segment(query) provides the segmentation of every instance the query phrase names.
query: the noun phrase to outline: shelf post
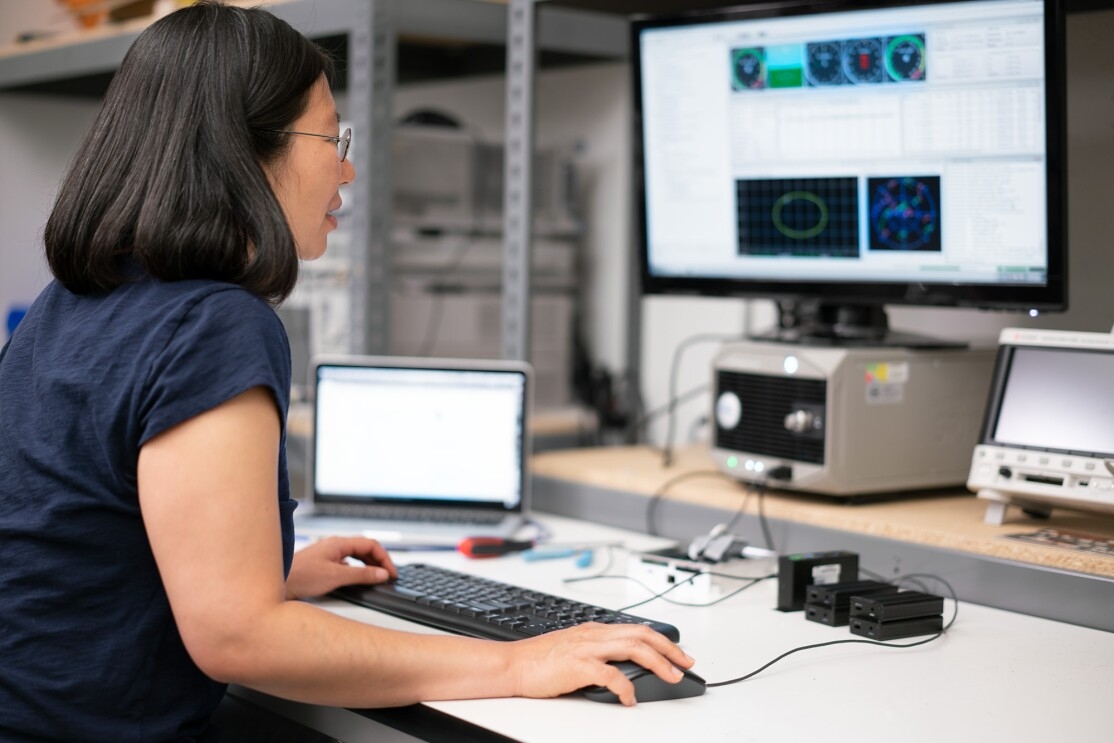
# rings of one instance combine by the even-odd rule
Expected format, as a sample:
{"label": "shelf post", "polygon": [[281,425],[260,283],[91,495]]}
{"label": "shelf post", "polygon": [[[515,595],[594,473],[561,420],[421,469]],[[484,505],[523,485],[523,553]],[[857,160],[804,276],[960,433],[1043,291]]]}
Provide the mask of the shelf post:
{"label": "shelf post", "polygon": [[349,48],[348,73],[349,106],[355,137],[359,138],[353,154],[357,177],[351,186],[355,207],[351,212],[352,257],[351,298],[351,349],[353,353],[387,354],[390,346],[391,223],[391,174],[392,98],[395,74],[395,34],[392,9],[393,0],[372,0],[354,4]]}
{"label": "shelf post", "polygon": [[530,298],[533,226],[532,178],[534,127],[535,14],[534,0],[509,0],[507,14],[506,129],[504,195],[504,235],[502,289],[502,356],[507,359],[529,361],[531,318]]}

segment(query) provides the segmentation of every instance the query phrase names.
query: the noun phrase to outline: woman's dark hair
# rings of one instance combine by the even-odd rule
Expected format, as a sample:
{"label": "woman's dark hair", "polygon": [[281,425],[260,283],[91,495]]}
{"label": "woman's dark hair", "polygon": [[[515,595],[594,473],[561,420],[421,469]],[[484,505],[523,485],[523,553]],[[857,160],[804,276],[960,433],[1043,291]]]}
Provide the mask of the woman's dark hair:
{"label": "woman's dark hair", "polygon": [[286,128],[306,110],[311,88],[324,75],[331,80],[332,62],[315,44],[267,11],[202,2],[165,16],[145,30],[129,49],[108,90],[96,121],[82,144],[63,183],[45,230],[46,256],[54,276],[71,291],[82,294],[109,291],[125,282],[136,261],[149,275],[165,281],[202,278],[233,282],[275,304],[292,292],[299,272],[294,238],[261,164],[276,162],[289,146],[289,136],[272,131]]}

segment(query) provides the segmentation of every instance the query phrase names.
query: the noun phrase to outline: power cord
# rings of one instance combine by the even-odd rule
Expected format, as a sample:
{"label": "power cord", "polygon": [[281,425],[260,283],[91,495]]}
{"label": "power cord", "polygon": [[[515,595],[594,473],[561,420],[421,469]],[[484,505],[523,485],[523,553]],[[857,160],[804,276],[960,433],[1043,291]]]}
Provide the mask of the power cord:
{"label": "power cord", "polygon": [[894,582],[909,581],[924,578],[938,581],[948,589],[953,603],[953,613],[950,619],[938,633],[924,639],[908,643],[897,643],[865,639],[843,639],[797,647],[781,654],[752,672],[736,678],[707,684],[708,688],[727,686],[747,680],[757,675],[783,659],[799,652],[842,644],[865,644],[882,647],[893,648],[911,648],[927,644],[941,638],[954,623],[958,615],[958,597],[953,587],[941,577],[929,574],[918,573],[898,577]]}
{"label": "power cord", "polygon": [[604,564],[595,574],[578,576],[563,579],[563,583],[572,583],[590,580],[615,577],[607,574],[610,569],[614,559],[613,549],[620,545],[609,544],[604,546],[606,547],[606,560]]}
{"label": "power cord", "polygon": [[[624,607],[619,611],[626,611],[652,602],[659,599],[674,605],[695,608],[703,608],[713,606],[742,593],[757,584],[765,580],[776,577],[774,574],[757,577],[750,577],[738,576],[721,573],[706,572],[704,573],[694,574],[685,580],[675,584],[669,588],[642,601]],[[680,587],[690,583],[701,575],[706,575],[732,579],[748,581],[746,585],[741,587],[710,601],[702,603],[696,603],[679,601],[667,597],[667,594]],[[632,577],[631,580],[652,591],[649,587]]]}
{"label": "power cord", "polygon": [[694,420],[685,441],[692,442],[696,441],[701,429],[708,425],[709,421],[709,416],[705,414]]}
{"label": "power cord", "polygon": [[654,536],[661,536],[656,526],[656,510],[665,493],[674,485],[683,481],[700,477],[715,477],[735,481],[730,477],[718,470],[697,470],[680,474],[667,481],[652,494],[648,503],[646,516],[647,522],[647,533]]}
{"label": "power cord", "polygon": [[764,503],[766,492],[766,480],[761,480],[755,484],[758,495],[758,510],[760,526],[762,530],[766,545],[766,548],[773,552],[777,552],[770,528],[764,510]]}
{"label": "power cord", "polygon": [[642,582],[628,576],[618,576],[624,577],[650,591],[653,595],[646,599],[620,608],[619,611],[625,612],[659,599],[672,603],[671,599],[666,598],[669,593],[693,582],[698,575],[694,573],[687,578],[674,584],[665,590],[656,593]]}
{"label": "power cord", "polygon": [[549,541],[552,537],[552,532],[550,528],[542,522],[532,517],[527,517],[524,522],[524,525],[533,529],[535,533],[532,541],[538,544],[543,544]]}
{"label": "power cord", "polygon": [[[654,594],[644,600],[622,607],[617,611],[625,612],[660,599],[674,605],[698,608],[710,607],[738,595],[763,581],[776,578],[776,574],[756,577],[748,577],[710,571],[703,573],[696,573],[660,592],[654,593],[652,588],[631,576],[598,574],[563,579],[566,583],[606,579],[631,581]],[[946,588],[953,603],[952,616],[939,632],[916,642],[902,643],[853,638],[836,640],[797,647],[783,653],[745,675],[723,681],[707,683],[708,688],[732,685],[752,678],[784,659],[799,652],[844,644],[863,644],[898,649],[918,647],[939,640],[955,622],[958,616],[959,601],[954,587],[942,577],[925,573],[911,573],[893,578],[894,583],[909,583],[923,589],[922,579],[937,581]],[[746,585],[708,602],[700,604],[678,601],[667,597],[669,593],[691,582],[700,575],[704,575],[748,581]],[[883,576],[860,567],[861,573],[883,580]],[[608,547],[609,563],[605,570],[609,567],[611,551]]]}
{"label": "power cord", "polygon": [[707,572],[701,574],[703,575],[738,580],[750,581],[747,584],[705,603],[682,602],[664,597],[663,593],[627,608],[641,605],[660,598],[674,605],[696,608],[710,607],[734,597],[763,581],[776,578],[776,574],[754,577],[737,576],[723,573]]}
{"label": "power cord", "polygon": [[767,550],[777,553],[769,525],[764,512],[764,500],[766,492],[766,482],[762,480],[747,484],[742,503],[724,529],[725,533],[732,533],[737,523],[745,514],[752,493],[758,493],[758,517],[765,541]]}
{"label": "power cord", "polygon": [[733,533],[736,525],[745,514],[751,496],[753,491],[753,486],[748,484],[745,490],[742,502],[729,522],[725,526],[723,531],[728,534]]}
{"label": "power cord", "polygon": [[676,406],[695,398],[710,389],[710,384],[702,384],[688,390],[665,404],[646,413],[629,425],[624,433],[628,437],[634,435],[647,424],[656,418],[664,414],[671,413]]}
{"label": "power cord", "polygon": [[684,351],[693,345],[700,343],[711,342],[721,343],[734,340],[742,340],[746,337],[735,334],[729,335],[721,334],[700,334],[688,337],[678,344],[672,358],[669,385],[668,423],[662,453],[662,460],[664,468],[671,466],[673,459],[672,451],[675,423],[675,417],[674,413],[677,402],[676,388],[680,359]]}
{"label": "power cord", "polygon": [[[658,507],[667,491],[675,485],[686,480],[702,477],[718,477],[735,483],[740,482],[718,470],[697,470],[678,475],[662,484],[651,496],[647,506],[646,519],[646,532],[654,536],[661,536],[656,524],[656,515]],[[758,496],[758,513],[759,521],[767,549],[773,552],[777,552],[769,524],[764,511],[764,502],[766,491],[766,481],[762,480],[747,485],[742,502],[724,531],[731,532],[738,520],[744,516],[751,492],[756,492]]]}
{"label": "power cord", "polygon": [[[761,582],[776,577],[776,574],[755,577],[734,575],[707,571],[709,572],[696,573],[660,592],[655,593],[653,589],[637,579],[627,575],[604,575],[580,576],[564,579],[565,583],[605,579],[629,581],[654,594],[645,599],[618,609],[617,611],[624,612],[652,602],[656,600],[662,600],[673,605],[695,608],[703,608],[715,605],[733,597]],[[746,585],[732,591],[708,602],[700,603],[685,602],[669,598],[668,594],[675,590],[693,582],[696,578],[703,575],[725,578],[735,580],[749,581]]]}

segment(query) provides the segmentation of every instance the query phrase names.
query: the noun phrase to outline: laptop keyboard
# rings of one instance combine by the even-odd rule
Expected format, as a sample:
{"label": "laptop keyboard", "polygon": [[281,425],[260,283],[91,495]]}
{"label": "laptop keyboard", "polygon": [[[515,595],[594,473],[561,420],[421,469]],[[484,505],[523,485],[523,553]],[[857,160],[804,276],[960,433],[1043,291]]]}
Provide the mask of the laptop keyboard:
{"label": "laptop keyboard", "polygon": [[348,586],[337,590],[334,595],[350,602],[420,623],[461,634],[496,640],[514,640],[541,634],[587,622],[645,624],[676,642],[680,631],[672,625],[472,575],[425,564],[399,565],[399,580],[374,586]]}
{"label": "laptop keyboard", "polygon": [[370,507],[366,505],[324,504],[318,503],[316,507],[317,512],[326,516],[349,518],[366,518],[389,521],[447,524],[477,524],[481,525],[496,524],[505,519],[505,513],[498,511],[485,512],[465,509],[434,509],[423,507],[397,506],[385,507]]}

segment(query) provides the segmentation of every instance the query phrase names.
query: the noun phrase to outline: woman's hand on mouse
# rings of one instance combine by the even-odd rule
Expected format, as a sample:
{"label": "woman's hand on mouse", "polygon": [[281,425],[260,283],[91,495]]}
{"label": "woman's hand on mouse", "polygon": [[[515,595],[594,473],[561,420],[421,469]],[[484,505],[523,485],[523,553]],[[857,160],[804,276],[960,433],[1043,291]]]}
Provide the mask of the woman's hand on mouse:
{"label": "woman's hand on mouse", "polygon": [[[301,599],[320,596],[345,585],[382,583],[397,576],[397,570],[385,548],[377,541],[361,537],[330,537],[316,542],[295,553],[285,591],[287,599]],[[355,564],[347,558],[352,558],[364,564]]]}
{"label": "woman's hand on mouse", "polygon": [[515,677],[515,695],[536,698],[554,697],[594,685],[606,687],[618,696],[622,704],[629,706],[636,702],[633,684],[622,672],[608,661],[632,660],[670,683],[679,681],[683,675],[677,668],[691,668],[695,661],[666,637],[644,625],[587,623],[570,628],[507,644],[512,656],[512,673]]}

